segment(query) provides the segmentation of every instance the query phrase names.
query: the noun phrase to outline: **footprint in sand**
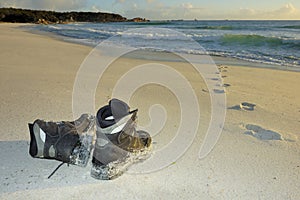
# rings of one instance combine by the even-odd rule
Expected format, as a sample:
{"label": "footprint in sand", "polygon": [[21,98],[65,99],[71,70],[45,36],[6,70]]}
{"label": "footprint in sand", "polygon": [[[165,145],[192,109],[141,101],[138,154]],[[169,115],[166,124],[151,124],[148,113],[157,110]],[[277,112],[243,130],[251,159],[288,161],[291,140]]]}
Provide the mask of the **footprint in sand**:
{"label": "footprint in sand", "polygon": [[219,65],[218,68],[218,69],[222,70],[220,69],[227,69],[228,67],[223,65]]}
{"label": "footprint in sand", "polygon": [[226,93],[225,92],[225,91],[221,89],[213,89],[214,92],[218,94]]}
{"label": "footprint in sand", "polygon": [[240,105],[233,106],[228,108],[228,109],[239,110],[254,111],[254,109],[256,105],[256,104],[246,102],[242,102],[241,104],[240,102]]}
{"label": "footprint in sand", "polygon": [[277,132],[270,130],[265,129],[257,125],[249,124],[248,124],[244,127],[248,130],[247,131],[243,133],[249,135],[250,135],[260,140],[283,140],[282,135]]}
{"label": "footprint in sand", "polygon": [[[215,93],[220,94],[225,93],[225,91],[221,89],[213,89],[213,90]],[[202,89],[202,92],[209,93],[209,90],[206,89]]]}
{"label": "footprint in sand", "polygon": [[257,106],[255,104],[246,102],[242,102],[240,105],[240,108],[245,110],[252,111],[253,111],[255,106]]}
{"label": "footprint in sand", "polygon": [[223,72],[227,72],[227,68],[229,67],[223,66],[219,66],[218,69],[221,73]]}

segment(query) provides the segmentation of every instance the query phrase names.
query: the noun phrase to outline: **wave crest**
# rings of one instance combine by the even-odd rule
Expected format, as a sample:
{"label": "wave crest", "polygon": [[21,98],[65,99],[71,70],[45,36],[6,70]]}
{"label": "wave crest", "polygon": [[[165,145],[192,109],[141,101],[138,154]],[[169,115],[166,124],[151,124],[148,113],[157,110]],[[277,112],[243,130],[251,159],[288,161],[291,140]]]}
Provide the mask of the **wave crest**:
{"label": "wave crest", "polygon": [[236,45],[236,44],[240,45],[255,46],[262,46],[266,45],[273,46],[279,46],[283,45],[284,41],[282,39],[274,37],[269,37],[258,35],[251,35],[233,34],[226,34],[222,36],[221,41],[224,44],[232,44]]}

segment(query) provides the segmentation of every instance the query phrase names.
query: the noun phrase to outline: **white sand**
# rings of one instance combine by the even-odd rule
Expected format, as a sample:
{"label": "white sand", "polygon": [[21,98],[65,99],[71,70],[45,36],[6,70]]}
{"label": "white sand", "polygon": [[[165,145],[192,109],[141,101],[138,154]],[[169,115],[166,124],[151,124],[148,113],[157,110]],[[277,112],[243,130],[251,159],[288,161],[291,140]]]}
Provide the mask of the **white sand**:
{"label": "white sand", "polygon": [[[99,181],[90,177],[90,164],[85,168],[64,165],[50,180],[46,178],[60,162],[30,158],[28,153],[29,143],[29,135],[27,123],[39,118],[47,120],[72,120],[72,91],[76,73],[83,60],[92,48],[74,44],[67,43],[44,36],[28,33],[16,28],[16,24],[0,24],[0,69],[1,93],[0,97],[1,119],[0,144],[1,151],[0,190],[2,199],[141,199],[300,199],[300,143],[299,139],[300,131],[300,73],[274,70],[221,65],[220,69],[225,83],[230,84],[226,89],[227,103],[227,111],[225,127],[217,144],[213,150],[205,159],[199,160],[198,155],[207,127],[209,116],[209,100],[204,83],[199,81],[192,71],[182,69],[182,63],[165,62],[182,71],[196,90],[201,112],[200,129],[193,143],[184,156],[168,167],[153,173],[137,175],[127,173],[112,181]],[[172,100],[172,94],[163,94],[158,87],[150,87],[134,96],[130,104],[139,108],[140,124],[147,123],[146,109],[154,100],[166,105],[169,118],[163,132],[168,134],[154,136],[155,148],[161,147],[170,140],[179,120],[177,102]],[[96,95],[96,107],[103,106],[111,96],[111,86],[123,72],[112,67],[100,82]],[[114,64],[127,67],[143,63],[141,60],[123,59]],[[256,104],[253,111],[238,109],[241,102]]]}

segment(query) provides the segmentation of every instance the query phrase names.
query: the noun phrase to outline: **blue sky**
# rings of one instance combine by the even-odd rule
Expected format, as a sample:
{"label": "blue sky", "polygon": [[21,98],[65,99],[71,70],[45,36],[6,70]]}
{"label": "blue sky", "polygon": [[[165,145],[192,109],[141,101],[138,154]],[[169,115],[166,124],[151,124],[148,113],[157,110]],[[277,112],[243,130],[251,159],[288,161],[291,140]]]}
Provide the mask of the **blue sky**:
{"label": "blue sky", "polygon": [[37,9],[41,9],[61,11],[79,10],[84,11],[90,11],[111,12],[118,13],[128,18],[131,18],[139,16],[154,20],[157,19],[236,19],[300,19],[300,0],[251,0],[253,1],[245,0],[180,0],[100,0],[22,0],[0,0],[0,7],[13,7]]}

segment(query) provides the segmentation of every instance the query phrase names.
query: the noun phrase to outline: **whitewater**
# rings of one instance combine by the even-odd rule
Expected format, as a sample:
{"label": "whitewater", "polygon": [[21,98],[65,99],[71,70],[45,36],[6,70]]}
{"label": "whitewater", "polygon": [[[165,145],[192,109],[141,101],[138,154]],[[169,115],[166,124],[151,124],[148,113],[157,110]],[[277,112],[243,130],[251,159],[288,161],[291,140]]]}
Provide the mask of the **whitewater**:
{"label": "whitewater", "polygon": [[[121,38],[116,45],[127,45],[138,48],[149,49],[152,51],[162,51],[192,54],[206,54],[225,57],[241,59],[242,60],[261,63],[274,65],[300,68],[300,21],[232,21],[228,20],[220,21],[201,21],[195,20],[191,21],[173,20],[167,21],[155,21],[139,23],[130,22],[110,23],[83,23],[61,24],[42,26],[36,26],[35,29],[54,33],[69,41],[82,43],[91,46],[95,46],[101,42],[112,37],[119,37]],[[201,48],[191,48],[190,41],[196,41],[200,44]],[[161,31],[164,29],[169,29],[174,30],[174,35],[168,31]],[[147,27],[148,32],[140,31]],[[178,32],[182,33],[187,37],[182,37]]]}

